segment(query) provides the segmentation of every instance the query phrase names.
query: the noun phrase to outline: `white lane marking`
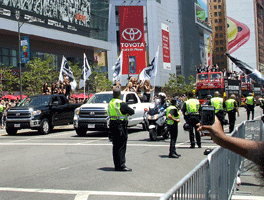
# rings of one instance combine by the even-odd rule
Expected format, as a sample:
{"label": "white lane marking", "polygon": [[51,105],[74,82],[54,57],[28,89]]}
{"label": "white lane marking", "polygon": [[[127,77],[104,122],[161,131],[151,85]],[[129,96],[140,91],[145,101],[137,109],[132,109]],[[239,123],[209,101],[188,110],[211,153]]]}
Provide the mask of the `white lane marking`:
{"label": "white lane marking", "polygon": [[4,187],[0,187],[0,191],[13,192],[17,192],[36,193],[40,193],[59,194],[67,194],[72,195],[76,194],[76,195],[80,194],[93,195],[99,195],[118,196],[122,196],[141,197],[160,197],[165,194],[161,193],[154,193],[128,192],[124,192],[106,191],[91,191],[73,190],[68,190],[50,189],[46,189],[28,188],[18,188]]}
{"label": "white lane marking", "polygon": [[88,200],[89,196],[89,194],[80,193],[76,195],[74,200]]}

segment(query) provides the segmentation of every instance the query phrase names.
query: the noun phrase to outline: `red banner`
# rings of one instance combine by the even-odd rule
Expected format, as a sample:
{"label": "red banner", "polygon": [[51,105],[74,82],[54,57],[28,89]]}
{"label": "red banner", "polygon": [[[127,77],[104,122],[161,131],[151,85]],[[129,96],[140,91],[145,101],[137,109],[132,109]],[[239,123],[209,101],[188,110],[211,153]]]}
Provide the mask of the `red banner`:
{"label": "red banner", "polygon": [[122,74],[137,74],[141,71],[146,67],[145,54],[145,49],[144,26],[144,19],[143,6],[119,6],[120,32],[120,49],[123,50],[123,70]]}
{"label": "red banner", "polygon": [[169,31],[169,27],[167,25],[163,24],[162,25],[162,38],[163,54],[163,68],[169,70],[171,70],[171,66],[170,49],[170,44]]}

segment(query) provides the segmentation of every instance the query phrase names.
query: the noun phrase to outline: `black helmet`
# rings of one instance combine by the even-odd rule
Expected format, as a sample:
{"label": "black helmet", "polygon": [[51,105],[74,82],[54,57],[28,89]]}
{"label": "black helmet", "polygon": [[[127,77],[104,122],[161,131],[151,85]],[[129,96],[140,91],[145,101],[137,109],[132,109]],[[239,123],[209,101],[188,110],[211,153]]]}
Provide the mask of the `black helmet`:
{"label": "black helmet", "polygon": [[214,149],[208,148],[206,150],[205,148],[204,155],[206,155],[210,154],[213,150]]}
{"label": "black helmet", "polygon": [[183,127],[184,131],[189,131],[190,129],[190,125],[186,123],[184,123]]}
{"label": "black helmet", "polygon": [[177,104],[177,100],[178,99],[174,98],[172,99],[171,100],[171,105],[176,105]]}

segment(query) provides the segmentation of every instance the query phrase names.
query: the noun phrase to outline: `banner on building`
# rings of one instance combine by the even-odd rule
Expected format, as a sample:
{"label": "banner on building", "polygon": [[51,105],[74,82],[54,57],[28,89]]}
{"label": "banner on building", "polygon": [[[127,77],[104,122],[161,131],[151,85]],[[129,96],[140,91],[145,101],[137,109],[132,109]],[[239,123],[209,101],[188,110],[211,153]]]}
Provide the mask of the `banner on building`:
{"label": "banner on building", "polygon": [[21,41],[20,45],[21,51],[21,63],[24,63],[25,64],[29,62],[30,60],[30,50],[29,41],[29,37],[27,36],[23,36],[25,37],[21,37]]}
{"label": "banner on building", "polygon": [[144,69],[146,65],[145,53],[145,49],[144,26],[144,17],[143,6],[119,6],[120,29],[120,48],[123,53],[123,67],[122,74],[137,74]]}
{"label": "banner on building", "polygon": [[170,49],[170,45],[169,30],[169,26],[166,26],[168,25],[162,23],[161,25],[162,31],[162,39],[163,55],[163,68],[169,70],[171,70],[171,64]]}

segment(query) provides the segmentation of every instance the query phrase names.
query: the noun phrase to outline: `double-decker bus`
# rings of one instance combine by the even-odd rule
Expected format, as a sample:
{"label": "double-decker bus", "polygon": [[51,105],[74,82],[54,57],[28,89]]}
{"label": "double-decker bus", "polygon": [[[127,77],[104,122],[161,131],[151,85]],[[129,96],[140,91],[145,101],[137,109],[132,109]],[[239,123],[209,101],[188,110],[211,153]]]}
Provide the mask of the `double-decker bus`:
{"label": "double-decker bus", "polygon": [[241,80],[239,80],[225,79],[222,72],[202,72],[204,73],[199,73],[197,74],[196,85],[196,94],[202,106],[207,100],[207,96],[211,94],[212,98],[217,90],[220,94],[220,95],[227,99],[228,98],[229,98],[231,94],[235,94],[237,98],[238,103],[240,104],[241,94]]}
{"label": "double-decker bus", "polygon": [[223,95],[225,87],[224,79],[223,74],[222,72],[203,72],[197,74],[196,85],[196,93],[197,97],[199,100],[201,105],[202,105],[208,100],[206,100],[208,95],[214,96],[214,94],[217,90],[221,95]]}

